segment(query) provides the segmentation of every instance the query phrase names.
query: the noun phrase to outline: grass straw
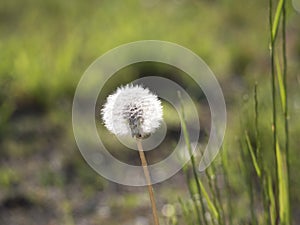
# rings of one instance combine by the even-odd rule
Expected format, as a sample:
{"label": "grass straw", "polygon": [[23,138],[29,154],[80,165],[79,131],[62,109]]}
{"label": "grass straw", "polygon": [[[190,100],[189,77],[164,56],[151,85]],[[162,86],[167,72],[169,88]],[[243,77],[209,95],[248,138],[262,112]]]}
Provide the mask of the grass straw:
{"label": "grass straw", "polygon": [[143,149],[141,139],[137,138],[136,138],[139,154],[141,161],[143,169],[147,184],[149,194],[150,198],[152,211],[154,223],[155,225],[159,225],[159,220],[158,218],[156,204],[153,191],[150,174],[148,169],[147,164],[146,158]]}
{"label": "grass straw", "polygon": [[245,131],[245,138],[246,144],[252,160],[252,163],[255,169],[256,173],[259,178],[261,178],[261,168],[260,168],[258,160],[253,148],[251,144],[249,136],[247,131]]}
{"label": "grass straw", "polygon": [[218,224],[220,225],[224,225],[222,215],[221,206],[220,204],[221,200],[222,199],[218,198],[217,190],[218,188],[216,183],[214,179],[215,173],[213,162],[210,166],[211,167],[207,169],[205,173],[206,173],[206,177],[208,178],[208,183],[212,197],[212,201],[215,206],[218,215],[219,215],[217,219],[218,219]]}
{"label": "grass straw", "polygon": [[[208,225],[208,221],[205,215],[205,208],[203,200],[203,192],[202,194],[203,187],[201,187],[201,184],[198,177],[195,163],[195,159],[193,154],[192,152],[191,145],[190,141],[189,136],[186,125],[184,109],[181,95],[179,91],[178,92],[178,96],[180,101],[181,107],[181,112],[180,116],[185,142],[187,146],[188,152],[191,159],[191,163],[192,167],[193,177],[195,181],[197,190],[200,200],[201,209],[203,214],[202,215],[203,223],[204,225]],[[203,224],[202,223],[201,220],[201,216],[200,211],[196,203],[195,208],[197,209],[197,213],[199,213],[198,217],[199,223],[199,225]],[[194,197],[195,196],[191,193],[193,196],[193,201],[195,201]],[[189,180],[188,183],[190,183]]]}
{"label": "grass straw", "polygon": [[[284,103],[285,102],[284,114],[285,128],[285,132],[286,140],[285,145],[287,158],[287,162],[289,162],[289,119],[288,102],[287,83],[287,64],[286,45],[286,1],[284,0],[283,4],[282,13],[282,47],[283,67],[283,80],[285,95]],[[289,170],[289,166],[287,169]]]}
{"label": "grass straw", "polygon": [[[186,180],[190,196],[192,200],[194,209],[196,213],[197,217],[197,220],[199,224],[200,225],[202,224],[202,222],[204,219],[201,215],[197,200],[197,199],[194,193],[192,185],[192,180],[189,171],[188,165],[185,165],[183,169],[186,176]],[[202,212],[204,209],[205,211],[204,204],[201,203],[202,208]],[[205,223],[206,225],[208,224],[206,223]]]}
{"label": "grass straw", "polygon": [[[225,150],[227,149],[222,149],[222,153],[223,153],[221,158],[222,160],[221,166],[222,166],[224,181],[225,185],[226,201],[228,207],[226,211],[226,216],[227,214],[229,224],[233,224],[233,214],[232,197],[231,187],[230,185],[228,173],[228,158],[227,154],[228,154]],[[225,216],[224,217],[225,219]]]}
{"label": "grass straw", "polygon": [[[269,0],[269,15],[270,37],[270,44],[269,48],[270,52],[271,74],[271,85],[272,107],[272,123],[273,145],[273,150],[275,157],[275,169],[276,173],[275,180],[276,185],[275,190],[275,196],[279,196],[278,185],[278,176],[277,178],[278,171],[277,150],[276,146],[277,140],[277,120],[276,99],[276,87],[275,66],[275,42],[277,34],[278,29],[277,28],[279,23],[279,19],[280,15],[278,10],[279,8],[277,7],[275,19],[273,27],[273,1]],[[276,202],[275,201],[276,215],[276,224],[279,224],[279,216],[278,218],[279,211],[279,207],[278,198],[275,198]]]}
{"label": "grass straw", "polygon": [[[274,22],[272,21],[273,17],[272,12],[272,0],[269,0],[269,12],[270,34],[271,73],[272,94],[273,124],[273,149],[275,154],[276,168],[276,192],[277,199],[276,206],[277,216],[276,223],[284,225],[291,225],[290,216],[289,187],[289,163],[288,159],[289,143],[288,115],[287,92],[287,69],[286,46],[286,0],[280,0],[277,5],[276,11],[274,17]],[[281,96],[281,104],[283,107],[284,122],[285,126],[284,130],[285,136],[285,144],[284,148],[281,148],[277,137],[277,130],[276,121],[277,117],[276,108],[276,88],[275,65],[277,68],[277,76],[279,89]],[[280,26],[280,22],[282,22],[282,55],[283,65],[282,74],[279,64],[275,62],[275,49],[277,38],[277,34]]]}
{"label": "grass straw", "polygon": [[[255,204],[254,197],[255,195],[253,186],[252,169],[249,167],[251,166],[247,159],[251,158],[249,155],[250,151],[244,151],[245,147],[245,144],[247,145],[247,143],[243,142],[240,139],[239,143],[241,151],[241,155],[242,161],[244,163],[240,163],[240,169],[244,176],[248,195],[250,204],[249,206],[250,216],[252,218],[252,222],[253,224],[257,224],[257,220],[255,212]],[[247,146],[246,146],[247,149],[249,147]]]}
{"label": "grass straw", "polygon": [[[268,224],[272,225],[275,220],[276,219],[272,220],[272,218],[276,218],[274,216],[276,212],[272,210],[272,206],[271,206],[274,199],[270,200],[272,197],[268,196],[270,195],[274,196],[273,189],[268,187],[269,183],[270,182],[271,184],[271,180],[269,181],[268,180],[267,174],[263,160],[263,155],[261,150],[260,133],[258,125],[259,123],[259,112],[258,105],[259,107],[258,96],[258,85],[256,81],[254,88],[254,99],[255,131],[255,138],[256,148],[257,162],[259,166],[260,170],[260,176],[257,170],[257,173],[259,176],[262,189],[262,194],[261,192],[262,197],[264,212],[264,218],[263,218],[266,224]],[[250,144],[249,139],[250,138],[246,136],[248,144],[249,145]],[[251,147],[250,145],[249,148]],[[271,179],[271,175],[270,178]]]}
{"label": "grass straw", "polygon": [[267,173],[266,178],[266,185],[269,204],[269,215],[270,221],[269,221],[271,225],[275,225],[277,222],[278,221],[277,216],[276,206],[276,202],[274,194],[273,185],[274,187],[272,178],[271,173]]}
{"label": "grass straw", "polygon": [[[218,211],[220,215],[220,219],[219,223],[222,225],[226,224],[225,223],[224,217],[225,219],[224,211],[222,203],[222,200],[219,187],[218,184],[218,180],[215,178],[213,181],[214,190],[216,194],[216,205],[218,209]],[[215,165],[213,162],[211,165],[212,171],[215,177],[216,171]]]}
{"label": "grass straw", "polygon": [[289,164],[289,116],[288,103],[287,82],[287,64],[286,43],[286,0],[283,1],[282,14],[282,48],[283,68],[283,79],[285,95],[285,100],[284,98],[285,104],[284,112],[285,140],[285,157],[286,169],[287,177],[286,184],[287,194],[286,198],[287,202],[286,203],[287,207],[288,207],[286,216],[287,216],[286,220],[287,224],[291,224],[291,220],[290,201],[290,191],[289,186],[290,182],[289,171],[290,173]]}
{"label": "grass straw", "polygon": [[[220,214],[216,206],[212,200],[211,199],[203,184],[200,180],[197,173],[197,170],[195,162],[195,158],[192,152],[191,145],[188,132],[187,130],[184,111],[183,103],[180,92],[178,92],[178,96],[181,104],[181,112],[180,116],[183,133],[185,141],[187,146],[188,152],[190,156],[191,162],[192,167],[193,177],[195,181],[197,189],[200,199],[200,204],[202,209],[203,215],[204,213],[203,218],[204,224],[208,224],[208,221],[205,215],[205,209],[203,200],[203,196],[205,198],[207,205],[212,216],[212,218],[215,218],[219,222],[221,218],[220,219]],[[212,223],[215,224],[215,223],[214,219],[212,219]]]}
{"label": "grass straw", "polygon": [[256,81],[254,88],[254,97],[253,95],[254,101],[254,107],[255,125],[255,136],[256,148],[256,152],[258,160],[261,164],[260,166],[262,169],[262,173],[263,171],[262,154],[260,146],[261,144],[259,139],[260,135],[258,124],[259,124],[259,112],[258,105],[259,107],[258,96],[258,90],[257,92],[258,85]]}

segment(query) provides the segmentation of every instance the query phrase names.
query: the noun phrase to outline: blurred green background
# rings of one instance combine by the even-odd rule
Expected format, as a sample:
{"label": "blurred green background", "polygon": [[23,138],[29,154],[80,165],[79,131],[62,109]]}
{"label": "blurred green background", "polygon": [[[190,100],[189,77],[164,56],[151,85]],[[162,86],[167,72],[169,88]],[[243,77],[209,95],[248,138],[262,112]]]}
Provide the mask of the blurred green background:
{"label": "blurred green background", "polygon": [[[265,118],[265,127],[269,126],[268,102],[270,98],[268,36],[268,2],[259,0],[156,0],[152,1],[142,0],[91,0],[87,1],[35,0],[2,0],[0,6],[0,224],[121,224],[151,225],[147,193],[144,188],[127,187],[108,182],[93,171],[82,158],[76,146],[72,131],[71,116],[72,101],[76,86],[85,70],[95,59],[114,47],[137,40],[154,39],[174,42],[190,49],[199,55],[215,73],[223,89],[228,111],[228,131],[226,135],[227,151],[239,151],[232,142],[240,134],[237,132],[241,114],[245,121],[251,121],[251,113],[242,111],[249,104],[255,81],[259,86],[259,91]],[[295,209],[300,200],[300,166],[297,162],[300,130],[300,25],[300,15],[288,4],[287,48],[289,69],[288,85],[289,89],[292,150],[291,163],[293,207],[296,220],[300,217],[299,210]],[[167,181],[156,185],[159,209],[163,209],[168,203],[175,204],[178,196],[188,196],[181,172]],[[173,70],[160,65],[142,65],[119,73],[115,78],[120,83],[137,78],[143,74],[161,75],[166,74],[170,79]],[[119,85],[115,82],[110,82],[102,96],[103,99]],[[233,169],[232,179],[238,181],[239,171]],[[205,124],[207,113],[204,106],[201,120]],[[170,124],[178,123],[177,117],[167,119]],[[188,88],[194,84],[181,80]],[[191,88],[191,94],[200,98],[195,90]],[[170,136],[168,140],[172,143],[176,141]],[[133,161],[132,157],[129,153],[126,157]]]}

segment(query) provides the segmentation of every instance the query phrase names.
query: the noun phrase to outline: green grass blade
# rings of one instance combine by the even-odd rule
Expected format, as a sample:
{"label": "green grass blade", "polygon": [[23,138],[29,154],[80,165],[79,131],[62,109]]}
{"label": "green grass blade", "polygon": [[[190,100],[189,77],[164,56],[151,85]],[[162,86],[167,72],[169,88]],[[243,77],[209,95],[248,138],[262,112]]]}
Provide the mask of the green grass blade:
{"label": "green grass blade", "polygon": [[[181,112],[180,117],[182,124],[182,128],[184,136],[185,141],[188,148],[189,153],[191,157],[191,162],[194,176],[197,187],[198,193],[200,197],[200,202],[202,206],[202,210],[204,213],[203,206],[203,202],[202,196],[206,199],[208,207],[213,216],[214,216],[218,221],[220,216],[215,205],[213,203],[209,195],[199,178],[196,172],[195,160],[193,155],[192,153],[190,141],[188,132],[186,127],[184,110],[182,100],[180,93],[181,92],[178,92],[178,96],[180,100],[181,104]],[[205,218],[207,217],[203,216],[204,217],[204,221],[206,220]]]}
{"label": "green grass blade", "polygon": [[[262,155],[260,147],[260,142],[259,135],[260,137],[259,130],[259,118],[258,97],[258,85],[256,81],[254,88],[254,108],[255,124],[254,122],[255,128],[255,134],[256,148],[257,158],[259,162],[262,162]],[[260,165],[261,167],[262,172],[263,170],[263,163],[261,163]]]}
{"label": "green grass blade", "polygon": [[259,177],[261,177],[261,170],[258,164],[257,159],[256,157],[250,141],[249,136],[247,132],[245,132],[246,142],[247,146],[251,156],[252,162],[253,165],[258,176]]}
{"label": "green grass blade", "polygon": [[[202,198],[201,183],[198,177],[195,163],[194,154],[193,156],[191,145],[189,136],[186,125],[184,109],[183,105],[183,101],[180,93],[178,90],[178,96],[180,101],[181,107],[181,113],[179,114],[181,122],[181,125],[184,137],[185,142],[187,146],[188,151],[190,156],[192,168],[192,170],[195,182],[196,182],[197,191],[199,195],[200,199],[201,209],[203,213],[202,218],[203,220],[205,225],[209,224],[204,214],[205,213],[205,209],[203,200]],[[200,210],[197,204],[195,204],[195,208],[197,212],[199,224],[201,224],[201,219]],[[195,202],[194,196],[192,196],[192,198]]]}
{"label": "green grass blade", "polygon": [[203,194],[204,199],[205,198],[206,199],[208,207],[215,218],[218,220],[220,215],[219,214],[216,207],[211,200],[209,195],[202,183],[201,181],[200,183],[201,190]]}
{"label": "green grass blade", "polygon": [[216,207],[217,211],[219,215],[219,221],[218,219],[219,225],[224,225],[224,220],[225,216],[224,214],[224,210],[222,206],[222,200],[216,176],[216,170],[215,163],[212,163],[210,167],[211,168],[208,168],[206,175],[207,176],[209,180],[209,184],[212,191],[212,198],[213,202]]}
{"label": "green grass blade", "polygon": [[281,103],[283,111],[285,111],[286,105],[286,93],[283,77],[281,70],[280,63],[278,57],[277,57],[275,61],[275,62],[277,73],[278,82],[280,94]]}
{"label": "green grass blade", "polygon": [[288,177],[286,159],[286,154],[281,150],[278,141],[276,144],[277,155],[278,171],[278,179],[279,199],[279,211],[280,221],[281,221],[283,225],[288,225],[290,224],[290,220],[289,215],[290,215],[289,210],[290,210],[289,203],[289,196]]}
{"label": "green grass blade", "polygon": [[275,225],[276,219],[276,206],[275,197],[272,185],[272,178],[270,174],[268,174],[267,177],[267,184],[269,200],[269,211],[270,215],[271,225]]}
{"label": "green grass blade", "polygon": [[[223,172],[225,187],[225,194],[227,202],[228,207],[225,215],[227,215],[229,224],[232,224],[233,222],[233,209],[231,195],[232,197],[230,182],[228,174],[229,174],[228,170],[229,170],[228,162],[227,149],[223,149],[225,148],[223,146],[222,153],[223,153],[221,158],[222,160],[222,164],[221,162]],[[224,217],[225,219],[225,216]]]}
{"label": "green grass blade", "polygon": [[284,0],[280,0],[278,3],[275,14],[274,19],[273,25],[272,28],[272,42],[274,41],[277,35],[279,26],[280,18],[282,13]]}

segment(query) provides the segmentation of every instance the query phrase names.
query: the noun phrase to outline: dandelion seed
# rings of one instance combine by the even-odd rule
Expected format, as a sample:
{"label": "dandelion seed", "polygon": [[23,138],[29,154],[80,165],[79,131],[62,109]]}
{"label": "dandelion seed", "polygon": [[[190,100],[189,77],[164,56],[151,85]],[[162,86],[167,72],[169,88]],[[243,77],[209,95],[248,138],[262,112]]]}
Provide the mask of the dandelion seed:
{"label": "dandelion seed", "polygon": [[116,92],[108,97],[107,101],[102,109],[102,114],[104,123],[107,129],[116,135],[126,135],[131,134],[136,140],[143,170],[148,188],[154,222],[155,225],[159,225],[159,221],[156,206],[150,174],[147,166],[147,162],[142,145],[142,140],[140,139],[146,138],[158,128],[162,120],[162,108],[161,103],[157,96],[152,93],[146,88],[137,85],[135,86],[131,84],[118,88]]}
{"label": "dandelion seed", "polygon": [[108,95],[107,101],[102,109],[102,115],[105,126],[107,129],[116,135],[127,135],[131,134],[133,138],[134,137],[141,138],[145,138],[155,131],[159,127],[162,120],[162,108],[161,103],[157,96],[149,91],[149,89],[136,85],[136,86],[130,84],[123,87],[118,88],[116,92],[109,96]]}

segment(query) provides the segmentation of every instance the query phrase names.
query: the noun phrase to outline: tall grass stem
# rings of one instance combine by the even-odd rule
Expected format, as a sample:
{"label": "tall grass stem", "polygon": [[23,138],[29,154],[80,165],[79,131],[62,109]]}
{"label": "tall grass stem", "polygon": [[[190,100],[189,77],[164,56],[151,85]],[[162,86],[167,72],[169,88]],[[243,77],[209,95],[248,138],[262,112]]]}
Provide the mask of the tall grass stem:
{"label": "tall grass stem", "polygon": [[[287,68],[286,45],[286,0],[279,0],[274,17],[274,23],[272,20],[272,0],[269,0],[269,9],[270,31],[270,46],[271,70],[272,98],[273,120],[273,124],[272,128],[273,134],[273,148],[275,156],[276,180],[276,187],[275,191],[276,197],[276,211],[277,213],[276,224],[290,225],[290,212],[289,189],[289,161],[288,156],[289,142],[288,119],[287,87]],[[285,143],[284,148],[281,148],[277,135],[277,131],[276,94],[275,64],[275,58],[277,55],[275,51],[278,31],[281,23],[282,31],[282,53],[283,69],[280,68],[279,59],[276,63],[277,74],[279,90],[281,95],[281,104],[283,108],[284,131],[285,135]]]}
{"label": "tall grass stem", "polygon": [[[205,215],[205,208],[203,200],[203,195],[200,181],[198,177],[196,167],[194,155],[193,155],[190,141],[189,136],[186,125],[184,109],[182,99],[180,92],[178,92],[178,96],[180,101],[181,107],[181,112],[180,116],[182,128],[184,136],[185,142],[187,146],[188,151],[191,161],[193,175],[196,185],[197,190],[200,200],[201,209],[203,214],[203,217],[204,225],[208,225],[208,221]],[[202,224],[199,220],[199,224],[201,225]]]}
{"label": "tall grass stem", "polygon": [[286,162],[287,176],[287,201],[288,206],[287,217],[287,224],[291,224],[291,220],[290,201],[290,187],[289,189],[290,182],[289,178],[290,180],[289,174],[290,176],[289,159],[289,118],[288,103],[287,82],[287,62],[286,43],[286,0],[283,1],[282,16],[282,47],[283,67],[283,79],[285,94],[285,107],[284,111],[285,137],[285,152],[286,156],[285,158]]}

